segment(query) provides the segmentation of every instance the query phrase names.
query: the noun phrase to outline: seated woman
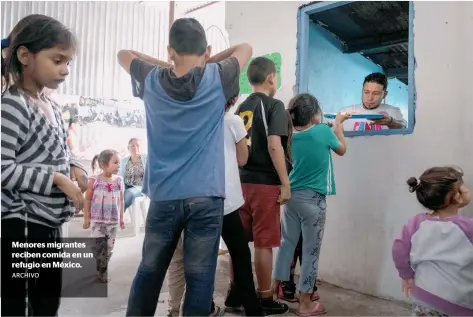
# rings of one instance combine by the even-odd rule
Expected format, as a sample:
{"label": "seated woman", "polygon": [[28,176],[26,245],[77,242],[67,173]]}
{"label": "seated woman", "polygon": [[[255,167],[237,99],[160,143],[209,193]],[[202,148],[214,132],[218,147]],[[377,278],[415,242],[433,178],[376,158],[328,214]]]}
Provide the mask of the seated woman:
{"label": "seated woman", "polygon": [[124,205],[125,211],[132,205],[137,197],[143,196],[142,191],[144,172],[147,160],[147,156],[145,154],[141,154],[140,149],[140,140],[137,138],[131,138],[128,144],[128,150],[131,155],[122,159],[120,166],[120,170],[119,174],[122,178],[125,186],[124,201]]}

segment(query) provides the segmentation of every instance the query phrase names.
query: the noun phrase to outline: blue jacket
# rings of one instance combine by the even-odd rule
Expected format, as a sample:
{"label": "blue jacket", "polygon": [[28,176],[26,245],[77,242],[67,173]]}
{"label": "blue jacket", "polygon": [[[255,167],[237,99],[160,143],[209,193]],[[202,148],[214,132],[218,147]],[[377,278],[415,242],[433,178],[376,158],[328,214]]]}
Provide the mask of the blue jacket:
{"label": "blue jacket", "polygon": [[[131,156],[127,156],[121,160],[119,174],[120,178],[121,176],[124,182],[125,181],[125,177],[126,167],[127,164],[131,158]],[[146,154],[140,154],[141,160],[143,165],[143,169],[146,169],[147,160],[148,158]]]}

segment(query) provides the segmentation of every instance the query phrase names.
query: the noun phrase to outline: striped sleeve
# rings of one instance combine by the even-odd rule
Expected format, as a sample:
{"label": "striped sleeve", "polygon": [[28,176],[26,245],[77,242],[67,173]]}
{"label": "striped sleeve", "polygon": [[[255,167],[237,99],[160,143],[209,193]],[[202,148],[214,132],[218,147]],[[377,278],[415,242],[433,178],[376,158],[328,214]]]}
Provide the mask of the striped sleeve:
{"label": "striped sleeve", "polygon": [[80,160],[75,157],[71,151],[69,144],[67,141],[68,132],[65,128],[65,123],[62,114],[60,106],[53,99],[49,99],[53,106],[53,109],[62,129],[63,132],[65,136],[65,142],[67,146],[66,148],[70,163],[71,168],[72,167],[76,167],[82,170],[83,170],[87,177],[87,170],[84,166],[80,161]]}
{"label": "striped sleeve", "polygon": [[1,111],[1,177],[2,189],[6,189],[12,191],[26,191],[38,194],[46,195],[50,195],[53,182],[53,174],[47,170],[26,166],[17,162],[16,155],[17,150],[27,141],[26,139],[30,126],[28,110],[22,99],[6,97],[2,98]]}

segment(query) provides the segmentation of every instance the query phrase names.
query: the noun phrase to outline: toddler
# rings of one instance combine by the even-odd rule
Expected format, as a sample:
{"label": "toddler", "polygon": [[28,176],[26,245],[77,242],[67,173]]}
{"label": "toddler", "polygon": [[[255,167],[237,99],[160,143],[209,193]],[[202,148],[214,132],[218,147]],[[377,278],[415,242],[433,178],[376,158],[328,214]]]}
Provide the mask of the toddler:
{"label": "toddler", "polygon": [[84,229],[88,229],[92,221],[92,237],[96,239],[94,250],[97,266],[98,275],[100,282],[108,283],[107,270],[112,253],[117,232],[118,222],[123,230],[124,228],[124,193],[122,179],[117,174],[120,167],[120,159],[117,151],[111,150],[105,150],[100,153],[98,161],[102,172],[89,180],[85,203],[84,214]]}
{"label": "toddler", "polygon": [[473,219],[458,215],[459,209],[467,205],[471,200],[471,195],[462,178],[463,174],[461,170],[451,167],[434,167],[425,171],[418,180],[412,177],[407,180],[411,192],[415,192],[418,200],[428,211],[415,216],[404,227],[400,238],[396,239],[393,246],[393,259],[402,281],[403,291],[408,295],[412,295],[412,303],[415,316],[473,316]]}

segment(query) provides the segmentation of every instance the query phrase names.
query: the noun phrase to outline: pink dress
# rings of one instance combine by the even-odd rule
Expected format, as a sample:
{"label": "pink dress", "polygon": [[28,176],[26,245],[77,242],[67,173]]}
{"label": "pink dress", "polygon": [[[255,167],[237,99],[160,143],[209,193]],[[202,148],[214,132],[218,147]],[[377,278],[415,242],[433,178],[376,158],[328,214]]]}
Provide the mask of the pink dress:
{"label": "pink dress", "polygon": [[90,218],[92,223],[114,224],[118,224],[119,220],[122,185],[122,181],[120,177],[117,177],[115,181],[111,182],[104,181],[97,177],[95,177],[95,182],[93,188],[93,194],[91,202],[91,213]]}

